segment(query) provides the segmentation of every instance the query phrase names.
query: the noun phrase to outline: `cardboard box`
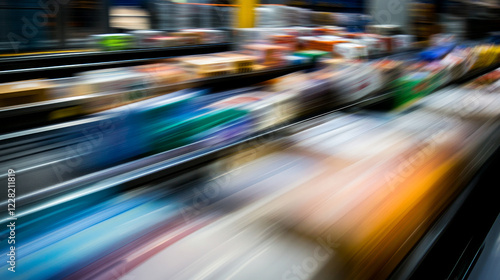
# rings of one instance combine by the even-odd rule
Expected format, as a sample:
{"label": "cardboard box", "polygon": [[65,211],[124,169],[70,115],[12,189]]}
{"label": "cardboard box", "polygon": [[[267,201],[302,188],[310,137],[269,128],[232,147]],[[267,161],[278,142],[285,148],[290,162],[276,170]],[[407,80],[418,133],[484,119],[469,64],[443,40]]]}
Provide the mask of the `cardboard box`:
{"label": "cardboard box", "polygon": [[9,83],[0,84],[0,107],[20,105],[22,104],[29,103],[44,101],[49,99],[49,89],[53,86],[48,80],[40,79],[33,80],[28,80]]}
{"label": "cardboard box", "polygon": [[350,43],[339,43],[341,44],[336,44],[334,47],[334,52],[338,55],[346,59],[357,59],[367,57],[368,53],[367,47],[365,45]]}
{"label": "cardboard box", "polygon": [[234,66],[228,59],[221,57],[197,56],[190,58],[182,59],[181,64],[184,70],[188,73],[188,77],[194,79],[206,77],[218,76],[223,75],[227,75],[235,72]]}
{"label": "cardboard box", "polygon": [[279,46],[267,44],[252,44],[244,46],[245,51],[249,54],[258,58],[257,62],[265,66],[280,66],[285,64],[284,56],[289,52],[289,48],[283,46]]}
{"label": "cardboard box", "polygon": [[223,52],[221,53],[217,53],[216,55],[220,57],[222,57],[226,59],[231,63],[232,63],[234,70],[237,73],[241,73],[250,72],[254,70],[255,64],[257,60],[256,56],[247,55],[239,53],[227,52]]}

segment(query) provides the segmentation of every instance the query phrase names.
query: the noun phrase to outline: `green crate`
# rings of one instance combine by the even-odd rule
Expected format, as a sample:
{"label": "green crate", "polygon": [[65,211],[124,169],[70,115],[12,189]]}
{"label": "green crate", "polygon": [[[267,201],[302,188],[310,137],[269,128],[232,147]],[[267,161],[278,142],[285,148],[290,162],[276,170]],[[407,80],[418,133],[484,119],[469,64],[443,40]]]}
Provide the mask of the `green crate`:
{"label": "green crate", "polygon": [[441,85],[440,80],[443,76],[439,73],[423,72],[417,72],[405,76],[398,79],[394,81],[393,85],[394,91],[394,98],[393,107],[396,108],[404,105],[419,98],[423,97],[431,93],[435,90]]}
{"label": "green crate", "polygon": [[316,63],[320,58],[328,56],[331,56],[331,53],[329,52],[317,50],[305,50],[303,51],[298,51],[293,53],[293,55],[298,56],[304,57],[309,59],[311,63]]}
{"label": "green crate", "polygon": [[134,47],[134,36],[130,34],[100,34],[98,35],[93,35],[92,38],[96,46],[102,50],[109,51],[124,50],[129,49]]}
{"label": "green crate", "polygon": [[205,134],[205,132],[215,127],[232,121],[247,115],[249,111],[235,108],[226,108],[210,111],[182,120],[178,120],[174,122],[161,124],[154,132],[153,149],[155,153],[161,152],[190,144],[196,141],[201,140],[199,136]]}

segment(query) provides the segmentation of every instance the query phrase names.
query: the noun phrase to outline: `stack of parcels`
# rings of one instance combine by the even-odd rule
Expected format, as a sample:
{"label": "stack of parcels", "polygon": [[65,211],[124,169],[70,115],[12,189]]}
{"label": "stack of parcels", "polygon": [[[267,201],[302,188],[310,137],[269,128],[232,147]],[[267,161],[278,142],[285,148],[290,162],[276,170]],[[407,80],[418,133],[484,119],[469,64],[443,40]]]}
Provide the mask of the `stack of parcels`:
{"label": "stack of parcels", "polygon": [[[212,26],[212,17],[211,13],[213,6],[209,5],[189,5],[191,9],[190,11],[191,17],[191,23],[190,23],[192,28],[206,28]],[[201,2],[196,2],[202,4],[206,4],[205,1],[199,1]]]}
{"label": "stack of parcels", "polygon": [[288,25],[287,23],[289,14],[287,6],[275,5],[271,6],[268,7],[272,10],[272,14],[274,18],[274,27],[283,27]]}
{"label": "stack of parcels", "polygon": [[255,16],[256,14],[255,22],[255,26],[258,27],[274,27],[279,26],[279,23],[276,17],[275,17],[273,9],[270,7],[259,7],[255,8]]}
{"label": "stack of parcels", "polygon": [[267,42],[272,35],[278,33],[276,28],[237,28],[235,31],[235,40],[239,47],[240,46],[250,43],[262,43]]}
{"label": "stack of parcels", "polygon": [[195,27],[193,23],[193,12],[195,8],[196,5],[192,5],[180,3],[181,4],[175,4],[176,8],[176,13],[171,17],[176,20],[174,20],[175,25],[175,29],[195,28],[193,27]]}
{"label": "stack of parcels", "polygon": [[296,13],[293,16],[293,17],[296,22],[296,24],[294,25],[303,26],[307,26],[311,25],[311,10],[302,8],[294,8],[296,9]]}
{"label": "stack of parcels", "polygon": [[284,25],[287,26],[296,26],[305,25],[308,23],[304,23],[304,15],[301,8],[286,6],[282,6],[283,11],[284,15]]}
{"label": "stack of parcels", "polygon": [[163,30],[173,30],[178,28],[177,23],[178,8],[182,5],[179,5],[170,1],[158,1],[154,3],[155,8],[158,13],[158,29]]}
{"label": "stack of parcels", "polygon": [[214,17],[212,18],[213,22],[212,22],[214,27],[225,28],[233,28],[239,25],[237,23],[238,15],[238,11],[237,7],[225,6],[216,6],[214,7],[213,8],[213,15]]}

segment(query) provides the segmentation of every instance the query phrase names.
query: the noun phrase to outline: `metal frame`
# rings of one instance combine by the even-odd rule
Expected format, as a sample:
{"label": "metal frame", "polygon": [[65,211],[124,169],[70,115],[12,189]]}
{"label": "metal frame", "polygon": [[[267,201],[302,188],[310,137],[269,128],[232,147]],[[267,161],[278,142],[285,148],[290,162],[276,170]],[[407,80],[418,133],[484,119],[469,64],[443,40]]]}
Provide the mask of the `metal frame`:
{"label": "metal frame", "polygon": [[[69,47],[68,41],[69,37],[68,31],[69,21],[69,12],[70,4],[79,0],[68,0],[68,3],[64,4],[59,3],[59,1],[55,1],[59,6],[55,21],[56,24],[54,32],[55,32],[55,37],[49,39],[53,39],[55,43],[54,47],[49,47],[52,49],[63,49]],[[10,48],[6,47],[9,43],[7,40],[7,35],[11,31],[9,27],[12,24],[22,24],[20,20],[18,23],[13,23],[5,21],[8,12],[18,10],[43,10],[43,7],[35,5],[29,6],[21,6],[7,5],[5,0],[0,1],[0,15],[2,19],[2,32],[6,32],[0,37],[6,40],[1,42],[0,43],[5,45],[4,51],[0,51],[4,53],[11,53]],[[92,31],[92,33],[106,33],[110,31],[109,24],[109,7],[110,3],[109,0],[95,2],[99,4],[98,12],[96,13],[99,22],[96,31]],[[18,50],[21,51],[41,50],[44,48],[28,48]],[[39,28],[44,29],[44,26]]]}

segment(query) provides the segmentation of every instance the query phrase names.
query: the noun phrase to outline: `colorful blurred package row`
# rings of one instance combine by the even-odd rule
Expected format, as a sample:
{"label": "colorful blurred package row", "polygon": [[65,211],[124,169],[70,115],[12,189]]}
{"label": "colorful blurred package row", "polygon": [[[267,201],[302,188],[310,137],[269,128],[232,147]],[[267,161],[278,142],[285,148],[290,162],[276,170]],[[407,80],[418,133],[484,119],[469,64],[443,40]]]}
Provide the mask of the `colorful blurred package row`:
{"label": "colorful blurred package row", "polygon": [[383,34],[359,32],[348,32],[346,28],[335,26],[324,26],[320,27],[294,27],[272,28],[244,28],[236,29],[236,41],[241,45],[257,43],[269,43],[284,46],[292,50],[318,50],[330,52],[336,56],[347,58],[362,58],[373,54],[397,52],[410,49],[414,44],[414,36],[405,34],[383,35]]}
{"label": "colorful blurred package row", "polygon": [[395,89],[393,106],[396,107],[406,104],[411,101],[429,94],[441,86],[458,79],[464,76],[465,74],[478,69],[483,69],[500,63],[500,47],[495,45],[485,45],[481,44],[473,47],[468,47],[458,46],[450,49],[447,44],[444,48],[449,50],[445,51],[439,47],[432,47],[421,53],[425,61],[432,57],[432,61],[416,63],[406,68],[406,73],[399,78],[393,81],[393,88]]}
{"label": "colorful blurred package row", "polygon": [[[304,107],[321,101],[317,97],[314,81],[306,80],[304,85],[297,84],[298,88],[280,91],[272,88],[244,88],[225,92],[211,93],[207,90],[183,90],[127,104],[93,114],[83,119],[46,127],[42,138],[36,140],[41,152],[31,156],[34,161],[23,159],[7,162],[19,169],[17,175],[25,182],[38,182],[32,185],[34,189],[47,187],[63,179],[68,179],[137,158],[174,150],[179,148],[183,154],[198,150],[222,146],[240,139],[290,122],[309,108]],[[29,166],[38,158],[51,158],[53,164]],[[71,167],[69,173],[65,162],[76,157],[78,164]],[[59,148],[54,145],[53,140],[63,137]],[[329,87],[324,87],[321,95],[328,94]],[[26,187],[19,195],[33,190]],[[38,133],[36,129],[25,133]],[[12,137],[16,138],[19,134],[13,133]],[[104,102],[103,106],[113,106]],[[47,152],[43,147],[51,147]],[[96,137],[96,141],[88,140]],[[84,152],[78,153],[84,147]],[[301,104],[301,100],[308,101]]]}
{"label": "colorful blurred package row", "polygon": [[155,30],[138,30],[127,33],[105,34],[91,35],[89,39],[89,47],[104,51],[123,50],[137,48],[150,48],[173,47],[190,45],[223,43],[228,42],[228,35],[226,31],[213,29],[183,29],[176,32],[167,32]]}
{"label": "colorful blurred package row", "polygon": [[[223,93],[206,94],[196,90],[192,93],[188,90],[170,93],[154,92],[155,87],[143,82],[141,73],[130,69],[110,69],[87,72],[78,77],[80,94],[85,94],[92,97],[81,107],[86,113],[101,112],[90,115],[81,121],[73,121],[65,124],[61,129],[55,128],[54,134],[62,133],[77,143],[86,139],[85,132],[97,131],[100,136],[104,135],[98,145],[80,157],[78,168],[71,168],[73,176],[80,176],[86,172],[109,166],[141,156],[179,148],[186,152],[212,145],[221,145],[252,134],[288,123],[298,117],[304,117],[328,111],[351,102],[355,102],[375,93],[383,86],[383,80],[377,69],[366,63],[360,62],[350,62],[342,66],[330,67],[305,73],[300,72],[278,78],[267,82],[262,89],[246,93],[247,89],[235,90]],[[160,83],[176,79],[177,68],[140,66],[141,71],[151,71],[156,75],[154,81]],[[33,167],[26,166],[26,172],[20,171],[18,176],[27,182],[36,181],[36,177],[29,176],[44,173],[44,178],[39,180],[51,183],[57,182],[59,171],[50,169],[45,172],[33,172]],[[76,126],[69,130],[65,127],[74,122]],[[60,155],[69,155],[63,151]],[[65,162],[64,157],[58,161]]]}
{"label": "colorful blurred package row", "polygon": [[[127,69],[102,70],[87,73],[81,77],[85,89],[92,98],[82,108],[86,113],[101,112],[96,114],[92,114],[67,134],[80,136],[66,136],[84,141],[86,137],[81,131],[101,131],[111,123],[113,127],[98,147],[94,147],[91,152],[81,157],[81,163],[78,169],[73,168],[72,175],[79,176],[90,170],[94,170],[146,155],[183,147],[183,153],[214,145],[221,145],[261,131],[285,124],[298,117],[302,118],[319,114],[381,94],[388,94],[384,102],[389,102],[392,107],[398,107],[425,96],[450,79],[459,78],[452,76],[454,67],[463,67],[463,62],[441,65],[443,61],[411,63],[395,60],[382,60],[372,63],[330,59],[320,62],[324,66],[314,71],[293,73],[267,82],[258,90],[243,89],[230,91],[224,93],[206,94],[202,91],[165,93],[147,84],[141,83],[140,75]],[[154,71],[157,83],[166,82],[175,78],[176,68],[162,66],[157,69],[141,66],[141,71]],[[24,176],[23,180],[36,182],[37,172],[20,172],[18,176]],[[52,183],[57,182],[57,172],[51,169],[43,180]],[[490,86],[492,91],[498,83],[494,83]],[[148,112],[155,112],[158,117]],[[94,117],[100,120],[94,122]],[[489,75],[495,77],[494,72]]]}
{"label": "colorful blurred package row", "polygon": [[[437,113],[474,121],[479,121],[483,123],[497,121],[499,116],[500,101],[497,96],[500,91],[500,69],[496,69],[471,81],[462,86],[451,89],[443,89],[420,101],[419,105],[430,112]],[[457,103],[452,101],[457,99]]]}
{"label": "colorful blurred package row", "polygon": [[500,69],[497,69],[477,78],[469,83],[466,84],[465,87],[471,89],[477,89],[483,91],[490,92],[497,91],[498,88],[500,84],[498,81],[500,78]]}
{"label": "colorful blurred package row", "polygon": [[238,73],[247,73],[255,70],[257,63],[257,56],[248,55],[242,52],[227,52],[223,53],[217,53],[213,55],[204,55],[181,57],[174,60],[179,63],[179,67],[185,71],[188,79],[196,79],[209,77],[220,76]]}
{"label": "colorful blurred package row", "polygon": [[[493,45],[485,45],[445,47],[433,46],[423,51],[413,60],[395,59],[375,61],[371,63],[355,59],[366,56],[366,49],[355,43],[339,43],[334,46],[338,53],[344,53],[341,57],[334,55],[330,52],[312,49],[295,51],[287,47],[274,44],[245,44],[240,52],[229,52],[181,57],[162,62],[132,67],[97,70],[80,73],[74,78],[32,80],[3,84],[0,96],[3,106],[12,106],[74,96],[91,96],[75,111],[54,112],[51,116],[52,120],[77,114],[89,114],[188,87],[191,80],[242,73],[269,68],[308,63],[314,63],[321,68],[326,66],[331,75],[335,76],[334,81],[342,81],[340,85],[333,84],[332,88],[346,93],[343,97],[350,96],[355,99],[359,92],[370,93],[389,88],[395,89],[393,107],[397,107],[428,94],[439,87],[462,77],[468,72],[479,69],[483,69],[499,62],[500,47]],[[337,36],[325,35],[321,39],[339,40]],[[345,70],[348,64],[358,70],[351,73]],[[326,45],[332,41],[321,41]]]}
{"label": "colorful blurred package row", "polygon": [[[90,98],[82,108],[84,113],[89,113],[107,109],[160,94],[167,93],[176,89],[189,86],[188,81],[196,79],[225,75],[250,72],[270,67],[305,64],[312,60],[299,56],[288,55],[283,47],[270,45],[253,45],[240,52],[227,52],[204,55],[187,56],[145,65],[131,67],[113,68],[89,71],[80,73],[73,77],[54,79],[42,79],[13,82],[0,85],[0,107],[14,106],[70,97],[97,94],[96,98]],[[161,87],[170,87],[168,91]]]}

